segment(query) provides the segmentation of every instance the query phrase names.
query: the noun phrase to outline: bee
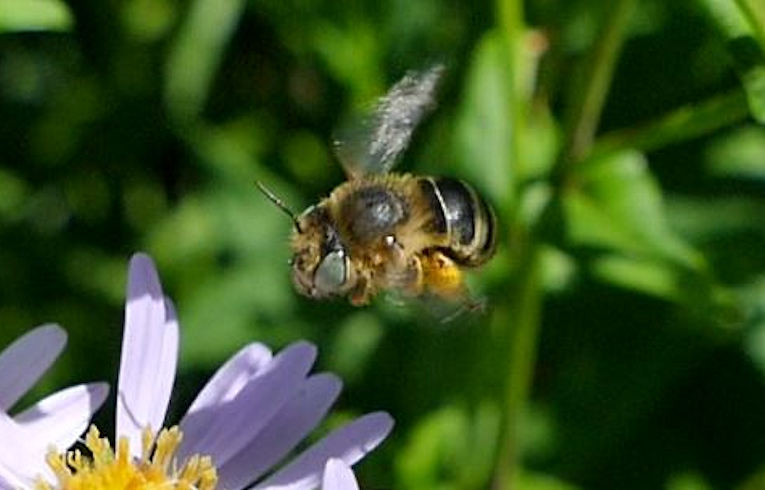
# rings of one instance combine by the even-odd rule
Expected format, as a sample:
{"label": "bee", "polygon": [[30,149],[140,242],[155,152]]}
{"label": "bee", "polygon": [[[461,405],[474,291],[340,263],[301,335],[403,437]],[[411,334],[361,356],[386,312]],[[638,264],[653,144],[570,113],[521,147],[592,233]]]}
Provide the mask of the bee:
{"label": "bee", "polygon": [[454,178],[410,175],[390,172],[407,146],[417,125],[435,106],[434,95],[444,67],[438,65],[419,72],[409,72],[382,97],[371,115],[361,124],[341,134],[335,142],[335,152],[347,175],[347,180],[335,188],[329,196],[297,215],[261,183],[256,183],[265,196],[291,217],[294,228],[291,239],[292,256],[291,263],[293,283],[299,293],[315,299],[344,296],[355,306],[367,304],[379,291],[398,291],[410,296],[431,295],[449,300],[469,299],[469,295],[463,279],[463,269],[481,266],[493,256],[496,242],[496,217],[490,205],[466,182]]}

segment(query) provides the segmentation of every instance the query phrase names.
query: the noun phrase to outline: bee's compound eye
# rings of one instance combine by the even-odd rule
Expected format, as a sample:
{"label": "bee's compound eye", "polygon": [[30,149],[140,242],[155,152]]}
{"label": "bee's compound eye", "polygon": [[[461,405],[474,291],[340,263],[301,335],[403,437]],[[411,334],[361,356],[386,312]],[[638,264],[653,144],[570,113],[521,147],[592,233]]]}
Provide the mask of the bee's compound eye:
{"label": "bee's compound eye", "polygon": [[334,294],[339,293],[348,280],[348,260],[347,256],[343,250],[334,250],[325,256],[317,268],[314,275],[314,283],[316,288],[319,293],[328,294]]}

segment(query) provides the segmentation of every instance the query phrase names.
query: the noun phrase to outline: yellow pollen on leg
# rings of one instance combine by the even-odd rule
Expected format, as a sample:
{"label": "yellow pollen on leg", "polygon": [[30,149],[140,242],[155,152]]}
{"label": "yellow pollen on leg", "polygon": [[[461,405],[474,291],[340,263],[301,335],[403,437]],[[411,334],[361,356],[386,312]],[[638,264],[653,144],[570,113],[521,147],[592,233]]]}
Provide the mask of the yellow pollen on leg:
{"label": "yellow pollen on leg", "polygon": [[91,426],[85,437],[85,445],[91,453],[90,457],[83,456],[79,450],[74,450],[63,453],[50,452],[45,459],[58,481],[54,484],[42,481],[36,483],[37,490],[193,490],[215,490],[217,483],[217,472],[210,457],[195,455],[191,456],[179,468],[175,456],[182,439],[182,434],[178,428],[162,429],[154,441],[154,433],[147,428],[142,435],[142,457],[134,460],[130,455],[129,440],[122,436],[117,443],[116,451],[113,451],[107,438],[101,438],[97,427]]}

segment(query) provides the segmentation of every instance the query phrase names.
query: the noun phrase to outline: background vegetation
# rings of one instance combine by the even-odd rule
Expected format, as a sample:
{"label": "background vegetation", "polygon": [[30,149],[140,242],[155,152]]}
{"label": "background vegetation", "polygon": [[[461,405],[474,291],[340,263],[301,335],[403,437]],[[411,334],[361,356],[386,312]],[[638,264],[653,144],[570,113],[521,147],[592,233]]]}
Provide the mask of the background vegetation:
{"label": "background vegetation", "polygon": [[[387,409],[398,421],[391,439],[359,468],[364,488],[437,489],[519,488],[524,489],[765,488],[765,75],[765,8],[760,0],[500,0],[496,3],[431,0],[358,1],[296,0],[2,0],[0,12],[0,346],[39,323],[57,321],[71,333],[67,353],[33,396],[67,383],[116,378],[127,260],[132,251],[146,250],[156,258],[168,293],[177,301],[182,327],[182,368],[175,417],[216,365],[246,342],[260,340],[276,348],[303,337],[320,345],[319,367],[340,373],[347,385],[331,424],[371,409]],[[489,311],[442,325],[418,306],[399,307],[382,298],[369,308],[355,309],[342,302],[318,303],[296,296],[289,283],[286,242],[291,223],[254,190],[254,179],[265,181],[297,209],[316,201],[344,179],[328,147],[332,132],[345,117],[370,104],[408,69],[423,67],[437,60],[449,66],[437,113],[420,129],[400,169],[412,172],[456,176],[470,181],[495,204],[502,226],[498,258],[470,279],[474,290],[488,299]],[[98,418],[105,430],[112,423],[108,408]]]}

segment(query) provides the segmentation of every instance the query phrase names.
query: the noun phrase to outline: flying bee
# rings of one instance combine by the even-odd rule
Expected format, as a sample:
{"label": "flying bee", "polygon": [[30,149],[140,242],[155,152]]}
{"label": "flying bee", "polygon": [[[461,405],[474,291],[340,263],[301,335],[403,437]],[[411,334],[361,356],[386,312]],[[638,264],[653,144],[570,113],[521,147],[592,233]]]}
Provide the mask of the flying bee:
{"label": "flying bee", "polygon": [[450,300],[470,300],[463,278],[463,268],[479,267],[492,257],[495,249],[496,219],[491,207],[470,185],[458,179],[390,173],[408,144],[417,125],[435,106],[434,94],[443,71],[443,66],[435,66],[420,72],[409,72],[381,98],[371,116],[364,123],[341,135],[335,143],[335,151],[349,179],[334,189],[329,196],[297,215],[259,182],[258,187],[275,204],[292,218],[294,227],[291,239],[293,255],[291,262],[293,282],[299,293],[312,298],[347,296],[353,305],[367,304],[380,290],[399,291],[408,296],[432,295]]}

